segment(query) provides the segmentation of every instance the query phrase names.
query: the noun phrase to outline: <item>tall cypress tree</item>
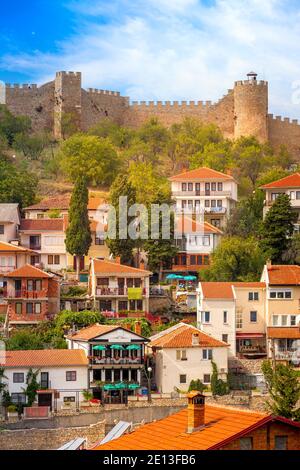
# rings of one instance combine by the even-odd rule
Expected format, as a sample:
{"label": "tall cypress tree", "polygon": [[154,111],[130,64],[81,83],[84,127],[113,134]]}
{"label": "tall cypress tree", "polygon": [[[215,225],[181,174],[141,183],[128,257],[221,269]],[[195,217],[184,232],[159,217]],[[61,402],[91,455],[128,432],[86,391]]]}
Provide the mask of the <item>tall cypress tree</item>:
{"label": "tall cypress tree", "polygon": [[76,256],[77,280],[79,280],[80,268],[80,257],[87,255],[92,241],[89,218],[88,215],[88,200],[89,198],[86,178],[81,176],[76,181],[74,187],[70,203],[69,216],[69,224],[66,233],[66,248],[69,253]]}
{"label": "tall cypress tree", "polygon": [[[127,208],[129,209],[132,205],[136,203],[136,194],[135,190],[128,180],[127,175],[119,175],[111,186],[110,195],[110,203],[115,208],[116,220],[116,238],[107,238],[106,242],[111,252],[115,257],[120,255],[121,263],[130,264],[132,260],[132,253],[138,242],[130,238],[128,234],[125,238],[120,237],[120,226],[119,219],[120,215],[119,198],[127,196]],[[131,222],[136,218],[132,216],[128,216],[127,221],[127,229]],[[109,224],[111,223],[111,219],[109,217]]]}
{"label": "tall cypress tree", "polygon": [[263,250],[273,262],[282,262],[282,254],[286,251],[290,244],[290,240],[294,230],[294,224],[297,218],[297,214],[293,212],[288,195],[284,194],[279,195],[266,215],[262,225],[261,238],[260,245]]}

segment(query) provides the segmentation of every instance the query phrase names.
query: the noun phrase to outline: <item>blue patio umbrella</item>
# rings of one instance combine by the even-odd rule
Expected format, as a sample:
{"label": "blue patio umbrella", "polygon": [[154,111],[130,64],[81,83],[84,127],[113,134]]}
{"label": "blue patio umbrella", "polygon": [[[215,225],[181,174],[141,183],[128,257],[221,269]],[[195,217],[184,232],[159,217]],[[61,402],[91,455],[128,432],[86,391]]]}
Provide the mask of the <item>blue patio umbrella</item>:
{"label": "blue patio umbrella", "polygon": [[173,280],[178,278],[179,277],[175,274],[168,274],[166,277],[167,280]]}
{"label": "blue patio umbrella", "polygon": [[130,350],[140,350],[141,348],[141,346],[140,345],[132,344],[126,347],[128,348],[125,349]]}
{"label": "blue patio umbrella", "polygon": [[118,350],[124,350],[124,347],[122,345],[118,344],[114,344],[110,346],[111,349]]}
{"label": "blue patio umbrella", "polygon": [[184,280],[190,281],[197,280],[197,276],[189,275],[188,276],[184,276]]}
{"label": "blue patio umbrella", "polygon": [[129,384],[128,388],[131,390],[135,390],[140,388],[140,385],[138,384]]}

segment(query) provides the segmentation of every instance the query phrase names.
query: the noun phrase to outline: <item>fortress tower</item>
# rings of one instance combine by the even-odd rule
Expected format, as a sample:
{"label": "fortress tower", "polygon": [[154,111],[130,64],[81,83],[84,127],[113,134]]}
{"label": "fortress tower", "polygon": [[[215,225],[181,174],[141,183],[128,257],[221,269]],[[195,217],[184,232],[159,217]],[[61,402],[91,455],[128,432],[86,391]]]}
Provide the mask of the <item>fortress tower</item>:
{"label": "fortress tower", "polygon": [[235,82],[234,93],[234,139],[244,136],[254,135],[262,143],[268,141],[268,83],[264,81],[257,81],[257,74],[251,71],[248,75],[248,80]]}
{"label": "fortress tower", "polygon": [[81,127],[81,72],[67,72],[63,71],[57,73],[55,80],[54,113],[54,136],[57,138],[61,138],[63,133],[62,131],[63,117],[64,114],[71,114],[74,120],[76,126],[80,131]]}

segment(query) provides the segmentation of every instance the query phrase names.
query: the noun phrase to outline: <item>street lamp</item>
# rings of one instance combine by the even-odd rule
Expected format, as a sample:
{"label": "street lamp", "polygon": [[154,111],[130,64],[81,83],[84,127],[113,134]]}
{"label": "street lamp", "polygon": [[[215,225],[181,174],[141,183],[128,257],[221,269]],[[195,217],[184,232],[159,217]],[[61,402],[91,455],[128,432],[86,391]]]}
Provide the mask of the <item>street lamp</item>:
{"label": "street lamp", "polygon": [[150,367],[147,368],[148,374],[147,373],[148,387],[148,402],[150,403],[152,402],[151,393],[151,378],[152,368]]}

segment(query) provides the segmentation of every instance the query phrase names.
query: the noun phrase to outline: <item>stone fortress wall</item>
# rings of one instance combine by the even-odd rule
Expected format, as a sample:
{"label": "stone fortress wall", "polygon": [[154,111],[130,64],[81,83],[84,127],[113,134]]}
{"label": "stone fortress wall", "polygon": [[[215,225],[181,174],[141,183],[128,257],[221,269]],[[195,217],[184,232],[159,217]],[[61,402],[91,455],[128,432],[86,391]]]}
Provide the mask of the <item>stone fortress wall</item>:
{"label": "stone fortress wall", "polygon": [[211,123],[218,125],[226,138],[234,139],[243,136],[255,135],[261,142],[269,141],[275,148],[284,143],[296,158],[300,158],[300,126],[297,121],[286,118],[276,117],[268,113],[268,82],[257,80],[254,73],[249,74],[248,80],[234,82],[234,87],[216,103],[199,101],[151,101],[131,102],[129,97],[121,96],[119,92],[115,91],[91,89],[82,89],[82,78],[80,72],[58,72],[54,81],[41,86],[33,85],[0,85],[0,103],[5,103],[12,112],[17,115],[22,114],[28,115],[32,121],[34,130],[39,131],[46,129],[53,132],[56,137],[60,138],[62,134],[62,118],[65,113],[73,113],[79,129],[86,130],[95,125],[102,119],[109,118],[119,124],[134,127],[138,127],[151,117],[156,117],[164,124],[168,126],[180,122],[186,117],[197,118],[206,124]]}

